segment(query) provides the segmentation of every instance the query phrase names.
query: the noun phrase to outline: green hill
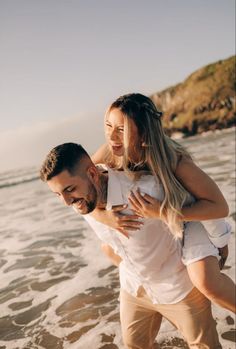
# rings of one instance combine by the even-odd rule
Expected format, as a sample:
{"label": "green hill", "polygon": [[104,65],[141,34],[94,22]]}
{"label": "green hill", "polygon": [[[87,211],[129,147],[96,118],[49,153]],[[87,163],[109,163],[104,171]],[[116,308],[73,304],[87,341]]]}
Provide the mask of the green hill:
{"label": "green hill", "polygon": [[151,98],[158,108],[164,112],[163,119],[163,125],[166,131],[169,135],[175,132],[181,132],[187,136],[201,133],[205,131],[226,128],[234,126],[236,122],[235,103],[235,90],[236,86],[235,77],[235,56],[208,65],[194,72],[183,82],[152,95]]}

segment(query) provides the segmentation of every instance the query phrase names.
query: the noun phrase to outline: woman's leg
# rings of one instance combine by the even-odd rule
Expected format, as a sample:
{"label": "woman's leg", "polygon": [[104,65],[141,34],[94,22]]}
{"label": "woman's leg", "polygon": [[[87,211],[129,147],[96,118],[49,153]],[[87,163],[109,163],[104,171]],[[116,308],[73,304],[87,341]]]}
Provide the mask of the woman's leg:
{"label": "woman's leg", "polygon": [[187,266],[188,273],[192,282],[197,289],[202,293],[210,300],[214,303],[231,311],[235,313],[236,311],[236,288],[234,282],[226,275],[220,272],[220,270],[217,258],[212,256],[208,256],[198,261],[192,263]]}

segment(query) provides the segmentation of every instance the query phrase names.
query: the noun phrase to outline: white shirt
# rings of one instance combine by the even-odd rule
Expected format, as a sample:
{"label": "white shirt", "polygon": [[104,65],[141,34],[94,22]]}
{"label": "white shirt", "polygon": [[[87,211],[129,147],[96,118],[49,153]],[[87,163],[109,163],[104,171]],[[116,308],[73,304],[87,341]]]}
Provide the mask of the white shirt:
{"label": "white shirt", "polygon": [[[114,250],[122,259],[119,267],[121,287],[131,294],[136,296],[139,287],[143,286],[153,303],[169,304],[179,302],[190,292],[193,287],[189,278],[186,268],[181,260],[182,248],[180,240],[175,240],[165,223],[158,219],[145,219],[144,224],[139,231],[130,232],[130,238],[128,239],[117,231],[97,221],[91,215],[83,215],[88,222],[102,241],[110,245]],[[159,200],[163,200],[163,190],[161,184],[152,176],[148,175],[142,176],[138,181],[133,182],[121,171],[114,171],[109,169],[107,206],[108,208],[114,205],[128,204],[128,197],[130,190],[139,187],[140,191],[146,193]],[[123,213],[131,213],[128,209]]]}

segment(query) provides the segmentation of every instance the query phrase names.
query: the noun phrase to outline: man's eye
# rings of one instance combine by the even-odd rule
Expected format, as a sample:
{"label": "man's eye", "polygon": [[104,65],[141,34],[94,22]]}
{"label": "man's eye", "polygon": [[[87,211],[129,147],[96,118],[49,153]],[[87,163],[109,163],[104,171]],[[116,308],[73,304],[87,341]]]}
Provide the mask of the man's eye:
{"label": "man's eye", "polygon": [[72,187],[71,188],[67,188],[66,191],[70,193],[71,192],[76,188]]}
{"label": "man's eye", "polygon": [[107,128],[108,127],[112,127],[110,124],[106,123]]}
{"label": "man's eye", "polygon": [[121,128],[117,130],[120,132],[124,132],[124,130],[125,129]]}

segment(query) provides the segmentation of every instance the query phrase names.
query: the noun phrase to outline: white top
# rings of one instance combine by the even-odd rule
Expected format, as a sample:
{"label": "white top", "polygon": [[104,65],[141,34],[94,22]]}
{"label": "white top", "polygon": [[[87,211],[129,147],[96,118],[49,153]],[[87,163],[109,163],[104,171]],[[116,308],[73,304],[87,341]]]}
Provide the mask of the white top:
{"label": "white top", "polygon": [[[191,222],[190,227],[188,222],[186,223],[185,232],[192,235],[198,234],[198,230],[205,229],[208,234],[208,238],[215,247],[219,248],[223,247],[228,244],[231,235],[232,229],[231,225],[224,219],[217,219],[207,220],[199,222]],[[113,205],[119,205],[123,203],[129,204],[128,200],[127,198],[131,189],[130,185],[127,181],[127,176],[126,179],[123,179],[122,186],[124,185],[124,187],[120,188],[120,193],[125,190],[126,190],[126,195],[120,195],[115,189],[117,184],[115,181],[113,184],[113,179],[111,176],[110,181],[110,186],[114,186],[108,193],[108,197],[110,197],[110,201],[112,204],[107,203],[107,209],[111,209]],[[158,182],[158,190],[160,191],[153,196],[162,201],[164,196],[163,193],[163,188],[160,182]],[[195,201],[193,196],[189,194],[189,197],[186,201],[186,207]],[[132,188],[139,187],[139,183],[132,182]],[[119,181],[121,177],[121,173],[125,174],[119,171],[116,177]],[[108,169],[109,173],[116,174],[109,167]],[[145,186],[143,193],[148,193]],[[148,175],[147,182],[152,176],[153,175]],[[198,239],[199,243],[201,241]]]}
{"label": "white top", "polygon": [[[153,302],[162,304],[175,303],[183,299],[190,291],[193,287],[188,276],[185,266],[211,255],[218,257],[218,250],[209,239],[208,233],[214,234],[214,238],[218,245],[224,246],[228,240],[230,233],[230,229],[225,220],[215,220],[207,221],[205,225],[210,230],[207,232],[202,223],[205,222],[186,222],[184,232],[184,242],[174,239],[166,224],[158,219],[144,219],[144,224],[139,231],[129,231],[129,240],[119,232],[97,221],[91,215],[83,215],[88,222],[102,241],[110,245],[113,249],[123,260],[119,265],[121,287],[131,294],[136,295],[139,287],[142,285]],[[139,188],[141,192],[146,193],[162,202],[164,194],[162,186],[158,180],[151,175],[144,175],[137,181],[133,181],[129,178],[121,171],[114,171],[108,168],[108,184],[107,209],[111,209],[115,205],[129,204],[128,198],[130,191]],[[122,212],[130,215],[131,210],[127,209]]]}
{"label": "white top", "polygon": [[221,248],[228,244],[231,235],[232,229],[231,225],[224,219],[216,219],[212,220],[206,220],[201,222],[204,226],[208,233],[209,237],[211,241],[216,247]]}
{"label": "white top", "polygon": [[[182,247],[180,241],[174,239],[166,224],[158,219],[145,219],[144,224],[139,231],[130,232],[130,238],[128,239],[120,233],[113,229],[97,221],[90,215],[84,215],[84,217],[95,231],[99,238],[104,242],[110,245],[114,250],[122,259],[119,267],[121,287],[131,294],[136,295],[139,287],[142,285],[154,303],[169,304],[178,302],[184,298],[193,288],[186,269],[181,260]],[[153,176],[148,175],[142,176],[139,180],[134,183],[121,171],[114,171],[109,169],[108,190],[108,197],[107,199],[108,207],[115,205],[128,204],[128,197],[130,190],[139,187],[141,192],[144,192],[160,200],[163,198],[163,194],[162,187]],[[124,213],[130,213],[130,210],[124,210]]]}

